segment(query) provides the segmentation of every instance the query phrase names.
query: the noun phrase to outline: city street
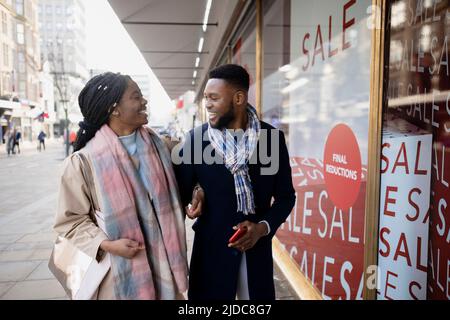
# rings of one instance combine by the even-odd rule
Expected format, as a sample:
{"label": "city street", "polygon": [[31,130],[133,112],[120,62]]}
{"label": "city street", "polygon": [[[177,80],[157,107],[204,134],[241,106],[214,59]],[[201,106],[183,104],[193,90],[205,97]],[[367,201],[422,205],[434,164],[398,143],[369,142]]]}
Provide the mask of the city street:
{"label": "city street", "polygon": [[31,146],[27,149],[22,147],[22,153],[7,157],[3,146],[0,156],[0,204],[0,299],[65,299],[65,292],[46,267],[51,251],[54,235],[51,228],[56,205],[58,182],[58,170],[64,156],[64,150],[61,144],[56,143],[48,143],[46,151],[39,152]]}
{"label": "city street", "polygon": [[[60,141],[48,142],[47,150],[39,153],[33,145],[23,146],[21,154],[13,155],[9,157],[5,154],[4,146],[0,147],[0,283],[0,300],[19,299],[67,299],[64,291],[48,269],[47,265],[55,235],[52,229],[53,218],[56,209],[59,174],[64,155],[64,149]],[[297,299],[287,282],[276,267],[275,276],[277,299]],[[189,256],[192,243],[193,233],[190,227],[193,222],[187,221]]]}

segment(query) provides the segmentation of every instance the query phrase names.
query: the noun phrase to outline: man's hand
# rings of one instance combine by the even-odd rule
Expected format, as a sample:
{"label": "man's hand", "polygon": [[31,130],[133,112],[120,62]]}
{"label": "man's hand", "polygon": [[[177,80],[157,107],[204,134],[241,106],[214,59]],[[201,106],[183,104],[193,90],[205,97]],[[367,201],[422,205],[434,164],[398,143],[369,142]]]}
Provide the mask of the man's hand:
{"label": "man's hand", "polygon": [[240,229],[246,229],[247,231],[240,239],[228,245],[230,247],[236,248],[242,252],[244,252],[252,248],[260,238],[267,234],[268,230],[265,223],[254,223],[249,221],[245,221],[232,228],[235,230]]}
{"label": "man's hand", "polygon": [[145,249],[145,246],[140,244],[136,241],[128,239],[113,240],[115,241],[106,240],[101,242],[100,248],[105,251],[110,253],[113,255],[120,256],[128,259],[132,259],[139,251]]}
{"label": "man's hand", "polygon": [[204,204],[205,198],[204,192],[202,188],[199,187],[194,190],[192,198],[191,203],[190,205],[186,207],[186,212],[187,216],[191,219],[194,219],[198,217],[202,214],[202,208]]}

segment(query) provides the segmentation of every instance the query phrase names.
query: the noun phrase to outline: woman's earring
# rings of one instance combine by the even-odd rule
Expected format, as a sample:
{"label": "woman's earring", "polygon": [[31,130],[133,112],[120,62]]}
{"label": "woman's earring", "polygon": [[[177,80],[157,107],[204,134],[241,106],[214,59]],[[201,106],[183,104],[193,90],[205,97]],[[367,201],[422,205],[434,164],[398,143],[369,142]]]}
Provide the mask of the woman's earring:
{"label": "woman's earring", "polygon": [[[119,114],[119,112],[116,108],[111,114],[115,116],[118,116]],[[117,102],[115,103],[109,108],[108,112],[110,112],[110,109],[115,108],[117,106]]]}

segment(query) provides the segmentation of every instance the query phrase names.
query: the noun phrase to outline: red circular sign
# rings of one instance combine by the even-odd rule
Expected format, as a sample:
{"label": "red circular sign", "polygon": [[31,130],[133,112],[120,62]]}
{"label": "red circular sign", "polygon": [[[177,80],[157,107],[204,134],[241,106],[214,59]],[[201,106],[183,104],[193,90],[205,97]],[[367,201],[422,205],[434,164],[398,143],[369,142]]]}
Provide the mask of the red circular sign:
{"label": "red circular sign", "polygon": [[325,147],[324,156],[324,170],[325,182],[328,193],[332,201],[339,209],[346,210],[353,206],[358,196],[361,183],[361,174],[362,168],[360,150],[356,137],[351,129],[346,124],[337,124],[331,131],[328,136]]}

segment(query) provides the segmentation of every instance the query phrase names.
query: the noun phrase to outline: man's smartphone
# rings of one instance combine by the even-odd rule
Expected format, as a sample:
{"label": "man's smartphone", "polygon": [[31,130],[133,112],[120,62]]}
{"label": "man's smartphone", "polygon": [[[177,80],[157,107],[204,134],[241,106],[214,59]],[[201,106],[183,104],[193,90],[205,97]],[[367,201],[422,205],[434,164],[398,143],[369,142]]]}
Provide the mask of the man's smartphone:
{"label": "man's smartphone", "polygon": [[229,240],[229,243],[232,243],[236,241],[242,237],[246,232],[248,230],[239,228],[232,236]]}

